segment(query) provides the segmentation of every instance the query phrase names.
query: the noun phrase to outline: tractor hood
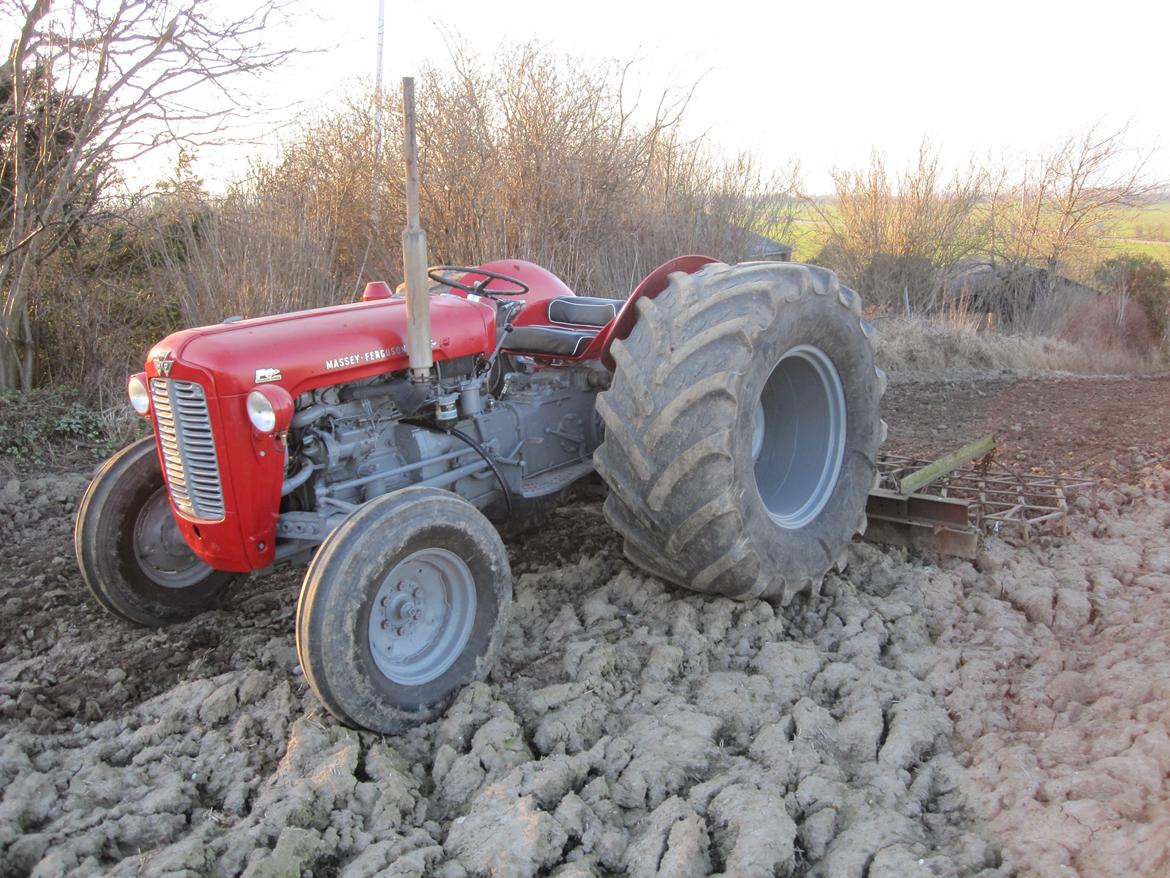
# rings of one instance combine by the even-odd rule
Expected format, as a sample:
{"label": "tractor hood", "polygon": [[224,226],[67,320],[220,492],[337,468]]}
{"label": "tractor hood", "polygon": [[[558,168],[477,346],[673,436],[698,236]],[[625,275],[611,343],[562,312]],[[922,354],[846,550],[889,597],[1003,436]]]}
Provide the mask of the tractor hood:
{"label": "tractor hood", "polygon": [[[148,375],[170,374],[171,360],[210,373],[218,397],[242,394],[263,383],[280,383],[292,396],[320,386],[342,383],[407,368],[405,299],[397,298],[343,305],[184,330],[168,336],[151,349],[146,366]],[[438,292],[430,297],[433,355],[436,362],[493,351],[495,344],[495,313],[492,305]]]}

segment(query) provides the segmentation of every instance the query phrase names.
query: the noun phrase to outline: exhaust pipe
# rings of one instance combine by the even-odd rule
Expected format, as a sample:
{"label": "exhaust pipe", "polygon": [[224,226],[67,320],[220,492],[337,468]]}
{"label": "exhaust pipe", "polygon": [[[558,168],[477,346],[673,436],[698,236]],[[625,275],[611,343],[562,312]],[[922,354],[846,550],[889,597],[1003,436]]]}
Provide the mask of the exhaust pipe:
{"label": "exhaust pipe", "polygon": [[407,329],[406,347],[408,355],[411,379],[416,382],[429,382],[432,364],[431,327],[429,304],[426,236],[420,224],[419,205],[419,177],[416,130],[414,79],[406,76],[402,82],[404,118],[404,149],[406,160],[406,184],[407,224],[402,236],[404,277],[406,289]]}

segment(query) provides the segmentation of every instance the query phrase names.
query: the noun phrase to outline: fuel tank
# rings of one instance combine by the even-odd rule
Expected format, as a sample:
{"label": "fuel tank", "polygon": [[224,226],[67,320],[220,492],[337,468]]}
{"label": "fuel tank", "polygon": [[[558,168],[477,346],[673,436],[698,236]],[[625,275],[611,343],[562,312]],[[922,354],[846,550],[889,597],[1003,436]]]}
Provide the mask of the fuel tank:
{"label": "fuel tank", "polygon": [[[356,303],[183,330],[166,337],[149,351],[147,373],[156,376],[161,364],[177,361],[211,376],[216,394],[223,397],[245,394],[258,384],[278,383],[294,396],[307,390],[408,368],[405,299],[395,297],[383,300]],[[495,311],[491,304],[438,292],[430,297],[433,353],[436,361],[492,352],[495,345]]]}

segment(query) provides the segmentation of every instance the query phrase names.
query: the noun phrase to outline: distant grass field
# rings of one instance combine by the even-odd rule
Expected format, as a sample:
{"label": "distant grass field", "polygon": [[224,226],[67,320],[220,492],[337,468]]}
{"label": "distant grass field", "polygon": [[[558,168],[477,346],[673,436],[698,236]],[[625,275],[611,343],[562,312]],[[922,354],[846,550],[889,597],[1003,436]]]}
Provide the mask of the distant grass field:
{"label": "distant grass field", "polygon": [[[1170,199],[1133,208],[1124,214],[1110,236],[1102,239],[1102,247],[1108,254],[1127,253],[1148,255],[1170,265]],[[787,210],[788,222],[779,224],[769,229],[762,229],[761,233],[785,242],[793,247],[793,259],[806,262],[814,258],[824,246],[829,231],[821,212],[830,217],[834,217],[835,209],[832,205],[813,206],[805,204],[793,206]]]}
{"label": "distant grass field", "polygon": [[1170,244],[1170,200],[1147,204],[1134,209],[1123,218],[1114,233],[1118,238],[1155,241]]}
{"label": "distant grass field", "polygon": [[1150,203],[1133,209],[1123,216],[1112,236],[1104,240],[1103,244],[1108,251],[1116,253],[1130,253],[1150,256],[1170,266],[1170,200]]}
{"label": "distant grass field", "polygon": [[784,207],[785,220],[769,228],[760,229],[760,233],[793,246],[793,260],[803,262],[809,262],[819,253],[828,237],[829,231],[821,212],[830,217],[835,217],[836,208],[832,205],[820,204],[816,206],[808,204],[801,204]]}
{"label": "distant grass field", "polygon": [[1170,267],[1170,241],[1164,242],[1118,238],[1112,238],[1104,241],[1103,246],[1110,255],[1123,253],[1148,256],[1158,260]]}

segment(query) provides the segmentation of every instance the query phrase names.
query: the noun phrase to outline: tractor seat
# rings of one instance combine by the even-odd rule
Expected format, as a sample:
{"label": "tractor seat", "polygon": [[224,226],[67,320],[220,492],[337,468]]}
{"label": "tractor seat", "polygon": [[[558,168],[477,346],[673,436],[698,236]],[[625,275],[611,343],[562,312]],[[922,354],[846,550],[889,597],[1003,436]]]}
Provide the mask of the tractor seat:
{"label": "tractor seat", "polygon": [[505,350],[547,356],[572,357],[581,354],[598,333],[598,329],[570,329],[541,325],[514,326],[504,343]]}
{"label": "tractor seat", "polygon": [[585,296],[565,296],[550,299],[548,306],[548,318],[550,322],[561,325],[602,327],[615,317],[625,301],[621,299],[609,299]]}

